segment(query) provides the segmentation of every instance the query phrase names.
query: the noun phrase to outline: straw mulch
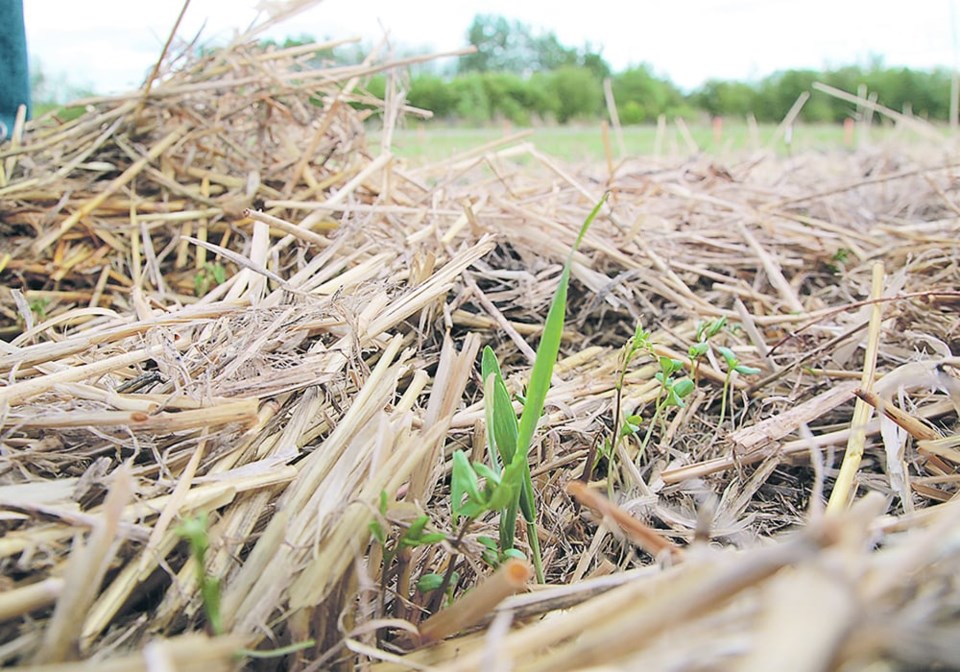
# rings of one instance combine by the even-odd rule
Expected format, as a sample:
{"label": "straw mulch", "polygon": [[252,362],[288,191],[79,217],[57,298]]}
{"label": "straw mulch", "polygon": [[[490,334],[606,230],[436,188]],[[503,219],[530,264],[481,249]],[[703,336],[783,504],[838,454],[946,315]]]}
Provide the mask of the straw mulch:
{"label": "straw mulch", "polygon": [[[777,157],[764,152],[719,163],[704,157],[633,160],[606,168],[563,167],[544,149],[514,138],[434,165],[408,167],[391,154],[391,129],[406,110],[397,87],[385,103],[364,94],[364,77],[390,63],[318,68],[307,50],[265,51],[241,42],[178,65],[138,95],[93,101],[77,120],[41,119],[2,151],[0,403],[0,662],[25,665],[87,660],[98,669],[493,669],[556,670],[601,666],[655,669],[840,669],[960,666],[960,522],[957,439],[960,177],[947,149],[921,140],[854,152]],[[487,515],[458,539],[450,519],[450,454],[457,448],[486,459],[478,350],[494,345],[513,391],[521,394],[560,268],[584,217],[607,189],[610,198],[576,258],[561,355],[531,460],[548,585],[532,585],[522,561],[494,571],[482,561],[482,536],[497,537],[497,517]],[[645,354],[629,365],[620,408],[643,417],[640,433],[597,462],[586,487],[581,481],[590,450],[611,435],[621,348],[640,320],[652,332],[659,352],[685,360],[698,322],[722,316],[731,324],[714,339],[762,373],[733,377],[721,424],[724,362],[714,355],[700,365],[694,395],[655,424],[647,451],[637,451],[657,400],[656,362]],[[196,568],[178,528],[196,514],[208,515],[207,574],[219,579],[224,634],[214,635],[199,594]],[[456,566],[452,611],[426,621],[443,601],[415,590],[419,576],[446,571]],[[445,541],[397,550],[396,541],[423,512]],[[370,148],[364,127],[383,123],[382,147]],[[255,660],[239,649],[275,650],[297,648]],[[371,521],[387,532],[387,549],[372,539]]]}

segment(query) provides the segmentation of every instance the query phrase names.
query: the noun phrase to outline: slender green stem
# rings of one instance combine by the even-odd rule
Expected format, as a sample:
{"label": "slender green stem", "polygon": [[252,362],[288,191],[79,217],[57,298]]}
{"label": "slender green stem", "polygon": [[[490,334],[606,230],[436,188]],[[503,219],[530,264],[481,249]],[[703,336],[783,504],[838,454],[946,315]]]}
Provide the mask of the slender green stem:
{"label": "slender green stem", "polygon": [[652,430],[660,416],[662,408],[662,401],[666,387],[666,381],[662,381],[655,400],[655,411],[653,416],[650,420],[637,456],[634,462],[638,463],[644,454],[652,435]]}
{"label": "slender green stem", "polygon": [[428,608],[428,612],[432,614],[437,612],[442,605],[443,598],[446,594],[456,567],[456,563],[459,553],[459,547],[468,530],[470,525],[474,521],[466,517],[452,545],[455,551],[451,556],[441,584],[434,594],[431,598]]}
{"label": "slender green stem", "polygon": [[727,403],[727,398],[730,386],[730,382],[732,375],[732,369],[729,369],[725,376],[722,394],[720,416],[718,423],[718,428],[721,428],[725,418],[726,407]]}
{"label": "slender green stem", "polygon": [[650,420],[637,456],[634,462],[639,463],[643,456],[651,438],[653,429],[660,417],[663,406],[658,395],[656,403],[654,415]]}
{"label": "slender green stem", "polygon": [[526,528],[528,540],[531,549],[531,553],[535,572],[538,583],[545,584],[545,579],[542,562],[542,558],[536,522],[527,522]]}

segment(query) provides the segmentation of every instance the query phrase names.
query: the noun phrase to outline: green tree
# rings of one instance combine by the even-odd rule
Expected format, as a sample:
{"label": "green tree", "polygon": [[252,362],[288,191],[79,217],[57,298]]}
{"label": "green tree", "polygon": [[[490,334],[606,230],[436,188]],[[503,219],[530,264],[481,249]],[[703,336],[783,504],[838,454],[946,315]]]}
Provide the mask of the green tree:
{"label": "green tree", "polygon": [[456,92],[451,84],[438,77],[430,75],[422,75],[411,79],[409,92],[407,98],[411,105],[432,111],[437,118],[445,118],[453,116],[456,111],[457,103]]}
{"label": "green tree", "polygon": [[705,111],[712,116],[737,116],[742,117],[754,110],[756,95],[754,87],[749,84],[742,82],[718,80],[714,79],[706,82],[692,94],[691,101],[696,107]]}
{"label": "green tree", "polygon": [[562,44],[553,32],[535,32],[529,25],[497,15],[482,14],[475,16],[467,32],[467,42],[476,48],[476,52],[460,58],[460,72],[510,72],[527,75],[537,72],[557,70],[561,68],[579,66],[589,69],[599,81],[610,74],[610,68],[600,53],[587,44],[580,50]]}
{"label": "green tree", "polygon": [[517,74],[505,72],[492,72],[481,75],[490,105],[490,113],[492,117],[501,117],[519,124],[526,124],[530,122],[531,112],[535,105],[532,95],[532,90],[522,78]]}
{"label": "green tree", "polygon": [[[763,79],[758,86],[754,113],[759,121],[778,122],[783,119],[802,92],[811,90],[814,82],[824,79],[824,74],[813,70],[787,70],[775,73]],[[834,121],[836,114],[827,96],[816,94],[809,99],[801,112],[800,119],[810,122],[821,122]]]}
{"label": "green tree", "polygon": [[450,83],[451,90],[456,101],[455,106],[455,114],[457,118],[473,123],[484,123],[492,119],[490,104],[482,73],[472,72],[456,76]]}
{"label": "green tree", "polygon": [[551,73],[551,87],[556,103],[556,111],[557,121],[564,123],[577,118],[597,116],[601,108],[603,100],[602,86],[590,70],[580,67],[565,67]]}
{"label": "green tree", "polygon": [[460,57],[460,72],[487,72],[494,71],[525,72],[533,59],[533,38],[528,27],[518,21],[509,21],[503,16],[481,14],[474,17],[467,34],[469,44],[477,49],[475,53]]}
{"label": "green tree", "polygon": [[[530,50],[533,62],[532,64],[535,70],[544,71],[550,71],[565,67],[578,65],[578,55],[576,50],[561,44],[553,31],[537,37],[532,37]],[[529,35],[529,28],[525,28],[526,29]]]}
{"label": "green tree", "polygon": [[588,42],[578,54],[577,64],[591,71],[598,80],[602,81],[613,73],[610,66],[602,56],[602,49],[596,52]]}
{"label": "green tree", "polygon": [[529,93],[530,91],[531,112],[543,120],[556,120],[559,113],[559,102],[554,85],[554,73],[540,72],[532,75],[526,82]]}
{"label": "green tree", "polygon": [[616,75],[613,79],[612,85],[614,96],[620,111],[621,121],[626,124],[644,123],[654,120],[661,114],[680,114],[685,108],[684,96],[671,81],[655,76],[648,65],[634,66]]}

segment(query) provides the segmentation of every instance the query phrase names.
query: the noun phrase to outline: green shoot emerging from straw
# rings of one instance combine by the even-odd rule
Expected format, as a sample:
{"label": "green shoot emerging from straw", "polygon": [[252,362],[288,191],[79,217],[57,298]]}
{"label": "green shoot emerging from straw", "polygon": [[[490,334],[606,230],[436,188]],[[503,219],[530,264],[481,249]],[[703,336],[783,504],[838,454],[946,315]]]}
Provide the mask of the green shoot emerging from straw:
{"label": "green shoot emerging from straw", "polygon": [[[728,348],[721,346],[717,346],[716,349],[720,354],[724,360],[727,369],[724,382],[721,404],[720,418],[718,422],[718,427],[722,427],[725,415],[728,394],[731,393],[730,387],[733,374],[735,372],[745,375],[755,375],[760,373],[760,369],[740,364],[738,359],[734,352]],[[734,412],[731,409],[731,418]],[[732,404],[732,395],[731,397],[731,406]]]}
{"label": "green shoot emerging from straw", "polygon": [[[527,389],[519,423],[494,352],[489,346],[484,349],[481,360],[490,467],[470,462],[460,450],[454,454],[452,485],[454,515],[474,519],[486,511],[500,510],[500,560],[518,553],[515,547],[515,534],[518,515],[523,514],[538,582],[544,582],[544,576],[536,526],[536,507],[528,458],[535,431],[542,413],[559,351],[565,316],[567,293],[573,257],[589,228],[607,199],[605,194],[585,220],[564,265],[544,326]],[[485,478],[484,489],[480,489],[479,478]]]}
{"label": "green shoot emerging from straw", "polygon": [[207,514],[203,512],[194,517],[184,520],[176,530],[177,534],[188,541],[192,558],[197,570],[197,581],[200,588],[204,611],[207,617],[210,629],[214,635],[223,634],[223,622],[220,607],[220,583],[218,579],[207,574],[205,567],[206,552],[209,548],[209,539],[207,527]]}
{"label": "green shoot emerging from straw", "polygon": [[696,343],[688,348],[688,354],[694,364],[694,380],[698,381],[700,361],[712,350],[720,354],[726,366],[726,372],[721,401],[720,417],[718,423],[718,428],[722,426],[726,413],[726,408],[732,377],[734,372],[744,375],[755,375],[760,373],[760,369],[741,364],[733,351],[726,347],[711,344],[710,340],[723,330],[727,323],[727,317],[722,317],[712,321],[702,322],[698,325],[696,332]]}

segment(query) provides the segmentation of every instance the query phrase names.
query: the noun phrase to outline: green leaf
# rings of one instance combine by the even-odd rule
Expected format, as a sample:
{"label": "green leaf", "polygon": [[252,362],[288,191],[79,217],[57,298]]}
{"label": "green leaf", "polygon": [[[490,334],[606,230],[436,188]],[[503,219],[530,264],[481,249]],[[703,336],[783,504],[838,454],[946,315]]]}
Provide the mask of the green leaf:
{"label": "green leaf", "polygon": [[[505,469],[501,477],[501,481],[491,493],[488,501],[491,509],[503,509],[514,504],[513,517],[516,518],[516,508],[514,503],[518,500],[524,475],[524,469],[526,462],[521,462],[516,457],[512,464]],[[508,521],[501,520],[501,526]]]}
{"label": "green leaf", "polygon": [[384,545],[386,544],[386,534],[384,528],[378,520],[374,520],[369,523],[369,529],[372,535],[379,544]]}
{"label": "green leaf", "polygon": [[727,322],[727,317],[721,317],[708,324],[708,327],[706,331],[706,336],[708,339],[713,337],[723,329]]}
{"label": "green leaf", "polygon": [[632,339],[634,346],[638,348],[646,346],[650,337],[650,332],[644,329],[641,322],[638,322],[635,328],[635,331]]}
{"label": "green leaf", "polygon": [[[542,415],[554,368],[559,353],[565,317],[567,293],[573,258],[587,231],[606,201],[608,194],[604,194],[585,220],[567,257],[545,321],[530,377],[517,430],[515,450],[509,460],[504,460],[504,473],[500,484],[490,495],[490,506],[501,511],[500,531],[501,549],[506,550],[513,547],[518,507],[523,511],[528,531],[532,531],[531,545],[538,581],[544,580],[535,526],[536,514],[534,494],[528,459],[529,452],[537,426]],[[498,442],[502,437],[496,433],[497,422],[506,423],[494,416],[494,437]],[[493,368],[495,357],[488,357],[488,372],[496,375]],[[501,456],[505,456],[503,446],[498,446]],[[494,398],[499,399],[494,385]]]}
{"label": "green leaf", "polygon": [[184,520],[176,529],[177,534],[187,540],[191,549],[191,553],[199,564],[203,566],[206,552],[209,546],[209,541],[207,529],[207,516],[206,511]]}
{"label": "green leaf", "polygon": [[739,361],[734,352],[729,348],[721,346],[717,346],[716,350],[719,352],[725,361],[727,368],[732,369],[738,365]]}
{"label": "green leaf", "polygon": [[201,594],[204,610],[210,622],[210,629],[217,635],[222,634],[224,630],[221,609],[220,610],[221,599],[220,580],[207,575],[201,583]]}
{"label": "green leaf", "polygon": [[485,502],[480,503],[467,500],[460,504],[458,508],[454,512],[456,516],[474,520],[490,510],[491,507]]}
{"label": "green leaf", "polygon": [[416,540],[420,538],[429,520],[429,518],[425,513],[414,520],[404,534],[404,538],[408,540]]}
{"label": "green leaf", "polygon": [[522,560],[526,560],[526,556],[522,552],[515,548],[513,548],[504,550],[503,555],[504,560],[510,558],[514,558]]}
{"label": "green leaf", "polygon": [[620,430],[620,436],[623,437],[634,435],[639,429],[643,419],[637,415],[631,415],[626,417],[623,425]]}
{"label": "green leaf", "polygon": [[535,359],[527,392],[527,399],[519,422],[518,455],[522,452],[524,461],[542,412],[552,376],[553,369],[558,356],[564,323],[568,285],[573,258],[587,231],[607,199],[608,193],[604,195],[588,216],[581,227],[577,238],[567,258],[547,316]]}
{"label": "green leaf", "polygon": [[477,475],[485,479],[487,483],[487,488],[490,489],[499,485],[501,481],[501,475],[489,467],[481,463],[473,463],[473,467]]}
{"label": "green leaf", "polygon": [[761,373],[761,369],[740,364],[734,367],[734,370],[741,374],[746,375],[756,375]]}
{"label": "green leaf", "polygon": [[695,383],[689,378],[682,378],[674,383],[672,389],[675,394],[682,399],[690,395],[695,390]]}
{"label": "green leaf", "polygon": [[487,345],[482,352],[481,365],[481,374],[484,381],[484,394],[485,412],[488,434],[487,440],[492,465],[497,465],[499,460],[504,467],[511,462],[516,451],[518,431],[518,421],[495,354]]}
{"label": "green leaf", "polygon": [[667,387],[667,393],[662,404],[666,407],[684,407],[683,399],[688,396],[695,388],[693,381],[688,378],[684,378],[671,382]]}
{"label": "green leaf", "polygon": [[222,284],[226,279],[226,269],[220,262],[212,264],[211,270],[213,278],[216,284]]}
{"label": "green leaf", "polygon": [[416,583],[417,590],[422,593],[426,593],[440,588],[443,583],[443,575],[436,573],[428,573],[421,576]]}
{"label": "green leaf", "polygon": [[477,505],[482,501],[479,485],[479,480],[466,455],[462,450],[456,450],[453,455],[453,463],[451,481],[451,493],[452,509],[455,516],[464,516],[470,518],[476,517],[477,513],[469,514],[468,510],[472,512],[476,510]]}
{"label": "green leaf", "polygon": [[609,438],[604,438],[598,448],[597,455],[594,464],[595,468],[602,456],[609,458],[612,456],[612,444]]}
{"label": "green leaf", "polygon": [[688,348],[688,356],[692,359],[696,359],[704,356],[711,346],[706,342],[698,342]]}
{"label": "green leaf", "polygon": [[707,328],[709,323],[703,321],[699,321],[696,328],[695,335],[695,341],[699,342],[703,340],[704,334]]}
{"label": "green leaf", "polygon": [[480,535],[475,538],[482,546],[491,550],[497,550],[497,541],[491,537],[484,535]]}
{"label": "green leaf", "polygon": [[658,361],[659,365],[664,377],[670,377],[677,371],[683,369],[683,361],[665,356],[659,356]]}

